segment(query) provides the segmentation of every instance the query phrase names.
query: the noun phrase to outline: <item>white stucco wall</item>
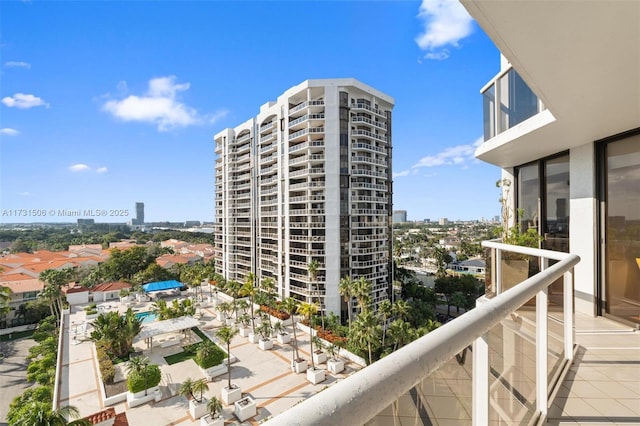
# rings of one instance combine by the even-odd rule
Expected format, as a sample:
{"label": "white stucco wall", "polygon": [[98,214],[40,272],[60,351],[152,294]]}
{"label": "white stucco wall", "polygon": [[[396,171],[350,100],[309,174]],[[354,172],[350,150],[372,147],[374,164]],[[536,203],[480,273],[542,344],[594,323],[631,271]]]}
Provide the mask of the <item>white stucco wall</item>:
{"label": "white stucco wall", "polygon": [[575,302],[576,311],[594,316],[596,306],[595,302],[597,247],[598,242],[597,225],[597,206],[595,190],[596,186],[595,155],[593,143],[589,143],[570,150],[570,248],[571,252],[580,256],[581,262],[575,267],[574,280]]}

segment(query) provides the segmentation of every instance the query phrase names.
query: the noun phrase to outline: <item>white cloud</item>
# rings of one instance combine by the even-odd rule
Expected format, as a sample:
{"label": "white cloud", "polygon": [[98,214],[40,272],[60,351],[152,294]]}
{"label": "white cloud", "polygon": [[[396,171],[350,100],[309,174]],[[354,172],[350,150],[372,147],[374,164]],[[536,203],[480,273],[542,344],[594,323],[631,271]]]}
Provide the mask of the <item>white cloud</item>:
{"label": "white cloud", "polygon": [[17,195],[22,196],[30,196],[30,193],[25,191],[26,192],[18,192]]}
{"label": "white cloud", "polygon": [[9,107],[15,107],[21,109],[26,109],[34,107],[41,106],[49,107],[49,104],[42,99],[38,97],[31,94],[15,93],[13,97],[9,96],[3,98],[2,103]]}
{"label": "white cloud", "polygon": [[392,176],[393,176],[393,178],[408,176],[411,172],[410,170],[403,170],[405,171],[398,172],[394,172]]}
{"label": "white cloud", "polygon": [[10,136],[15,136],[21,133],[17,130],[10,128],[1,128],[0,130],[0,134]]}
{"label": "white cloud", "polygon": [[108,168],[106,167],[100,167],[96,169],[96,173],[103,174],[101,173],[106,173],[108,170]]}
{"label": "white cloud", "polygon": [[21,61],[8,61],[3,64],[7,68],[22,68],[29,69],[31,68],[31,64]]}
{"label": "white cloud", "polygon": [[71,166],[68,169],[73,172],[79,172],[88,171],[92,169],[87,165],[82,163],[78,163]]}
{"label": "white cloud", "polygon": [[458,0],[422,0],[418,16],[423,21],[424,27],[424,31],[416,37],[415,41],[422,50],[426,51],[425,59],[443,60],[449,58],[449,52],[447,46],[458,47],[460,40],[470,35],[473,30],[473,20]]}
{"label": "white cloud", "polygon": [[[177,100],[177,93],[187,91],[190,87],[190,83],[177,84],[175,76],[152,78],[148,84],[149,88],[143,96],[132,95],[120,100],[109,100],[102,106],[103,110],[124,121],[135,121],[152,123],[156,124],[159,131],[166,131],[176,127],[184,127],[222,118],[228,112],[222,111],[215,114],[210,118],[203,117],[194,109]],[[118,82],[118,90],[126,89],[126,82]]]}
{"label": "white cloud", "polygon": [[446,148],[439,153],[423,157],[415,164],[411,168],[416,169],[428,167],[433,167],[447,165],[465,165],[467,162],[475,159],[474,153],[477,147],[483,143],[483,137],[480,137],[471,144],[461,145]]}

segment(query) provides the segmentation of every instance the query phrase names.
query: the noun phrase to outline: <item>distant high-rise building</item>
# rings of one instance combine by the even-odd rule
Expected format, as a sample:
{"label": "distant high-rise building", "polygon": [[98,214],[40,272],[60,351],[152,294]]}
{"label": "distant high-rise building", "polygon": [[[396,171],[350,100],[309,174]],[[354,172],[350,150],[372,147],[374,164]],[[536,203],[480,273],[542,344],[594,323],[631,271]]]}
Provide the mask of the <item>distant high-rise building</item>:
{"label": "distant high-rise building", "polygon": [[[243,281],[251,271],[259,282],[267,278],[274,280],[279,296],[319,303],[327,311],[346,316],[347,306],[338,290],[341,278],[349,276],[356,280],[362,276],[372,284],[372,300],[375,306],[387,297],[391,289],[391,224],[392,214],[391,145],[392,98],[354,79],[328,79],[306,81],[285,91],[277,100],[263,104],[258,115],[233,128],[227,128],[215,135],[215,233],[216,239],[215,270],[229,280]],[[313,262],[318,264],[315,275],[310,273],[309,265]]]}
{"label": "distant high-rise building", "polygon": [[447,218],[440,218],[439,221],[439,225],[444,226],[444,225],[448,225],[449,221]]}
{"label": "distant high-rise building", "polygon": [[140,202],[136,202],[136,218],[133,222],[134,225],[142,225],[145,223],[144,218],[144,203]]}
{"label": "distant high-rise building", "polygon": [[405,210],[394,210],[393,213],[393,223],[402,223],[407,222],[407,211]]}

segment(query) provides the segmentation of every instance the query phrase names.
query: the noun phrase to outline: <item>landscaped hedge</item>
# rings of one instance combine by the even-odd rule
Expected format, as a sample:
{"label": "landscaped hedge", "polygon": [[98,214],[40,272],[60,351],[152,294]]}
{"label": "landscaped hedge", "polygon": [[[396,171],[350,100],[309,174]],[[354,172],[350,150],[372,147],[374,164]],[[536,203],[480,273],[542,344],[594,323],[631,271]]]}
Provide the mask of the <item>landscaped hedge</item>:
{"label": "landscaped hedge", "polygon": [[96,344],[96,349],[99,366],[102,377],[104,384],[113,384],[115,377],[115,369],[113,363],[106,350],[104,346],[100,344]]}
{"label": "landscaped hedge", "polygon": [[[155,364],[150,364],[139,372],[133,371],[128,375],[127,384],[128,390],[133,393],[139,392],[156,386],[161,382],[161,372],[159,366]],[[145,371],[146,373],[146,382],[145,379]]]}
{"label": "landscaped hedge", "polygon": [[198,350],[196,354],[195,361],[199,366],[205,369],[213,367],[221,364],[226,357],[226,353],[216,345],[212,345],[205,351],[201,346]]}
{"label": "landscaped hedge", "polygon": [[285,320],[289,319],[290,315],[288,313],[276,310],[264,305],[260,305],[260,310],[268,313],[272,316],[284,321]]}

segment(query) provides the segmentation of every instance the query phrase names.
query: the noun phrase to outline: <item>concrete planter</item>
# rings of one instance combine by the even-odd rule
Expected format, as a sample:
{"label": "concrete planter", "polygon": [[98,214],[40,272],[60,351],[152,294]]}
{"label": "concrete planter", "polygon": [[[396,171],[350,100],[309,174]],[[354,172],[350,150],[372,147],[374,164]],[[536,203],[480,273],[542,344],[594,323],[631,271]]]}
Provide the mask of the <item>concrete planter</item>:
{"label": "concrete planter", "polygon": [[238,401],[234,405],[234,415],[242,422],[250,418],[255,416],[257,413],[257,409],[255,401],[251,398],[247,396]]}
{"label": "concrete planter", "polygon": [[328,370],[332,373],[335,374],[342,372],[344,369],[344,363],[342,360],[336,359],[329,359],[327,363]]}
{"label": "concrete planter", "polygon": [[213,418],[208,414],[200,418],[200,426],[223,426],[224,424],[224,417],[220,415],[215,418]]}
{"label": "concrete planter", "polygon": [[307,379],[308,381],[314,384],[317,384],[325,380],[325,370],[321,369],[309,369],[306,371]]}
{"label": "concrete planter", "polygon": [[222,322],[225,321],[225,314],[222,312],[218,311],[216,314],[216,318],[217,320]]}
{"label": "concrete planter", "polygon": [[250,332],[248,335],[248,339],[250,343],[258,343],[259,339],[260,341],[260,337],[258,334],[252,333]]}
{"label": "concrete planter", "polygon": [[221,391],[221,398],[224,403],[228,405],[232,404],[241,399],[242,395],[242,392],[239,386],[231,385],[235,386],[230,389],[224,386]]}
{"label": "concrete planter", "polygon": [[199,403],[192,398],[189,402],[189,413],[193,419],[198,419],[202,417],[208,413],[206,405],[208,400],[204,399]]}
{"label": "concrete planter", "polygon": [[277,334],[277,341],[281,344],[286,344],[290,342],[291,341],[291,337],[288,333],[284,333],[282,334]]}
{"label": "concrete planter", "polygon": [[307,361],[302,359],[298,360],[296,360],[292,362],[292,370],[296,373],[302,373],[306,371],[308,367]]}
{"label": "concrete planter", "polygon": [[250,333],[250,328],[246,328],[243,327],[239,328],[239,333],[241,337],[248,337]]}
{"label": "concrete planter", "polygon": [[326,362],[327,360],[327,355],[325,352],[321,351],[315,351],[312,356],[313,356],[314,364],[321,364]]}
{"label": "concrete planter", "polygon": [[266,340],[262,339],[258,341],[258,346],[262,351],[271,350],[273,347],[273,341],[269,339]]}

